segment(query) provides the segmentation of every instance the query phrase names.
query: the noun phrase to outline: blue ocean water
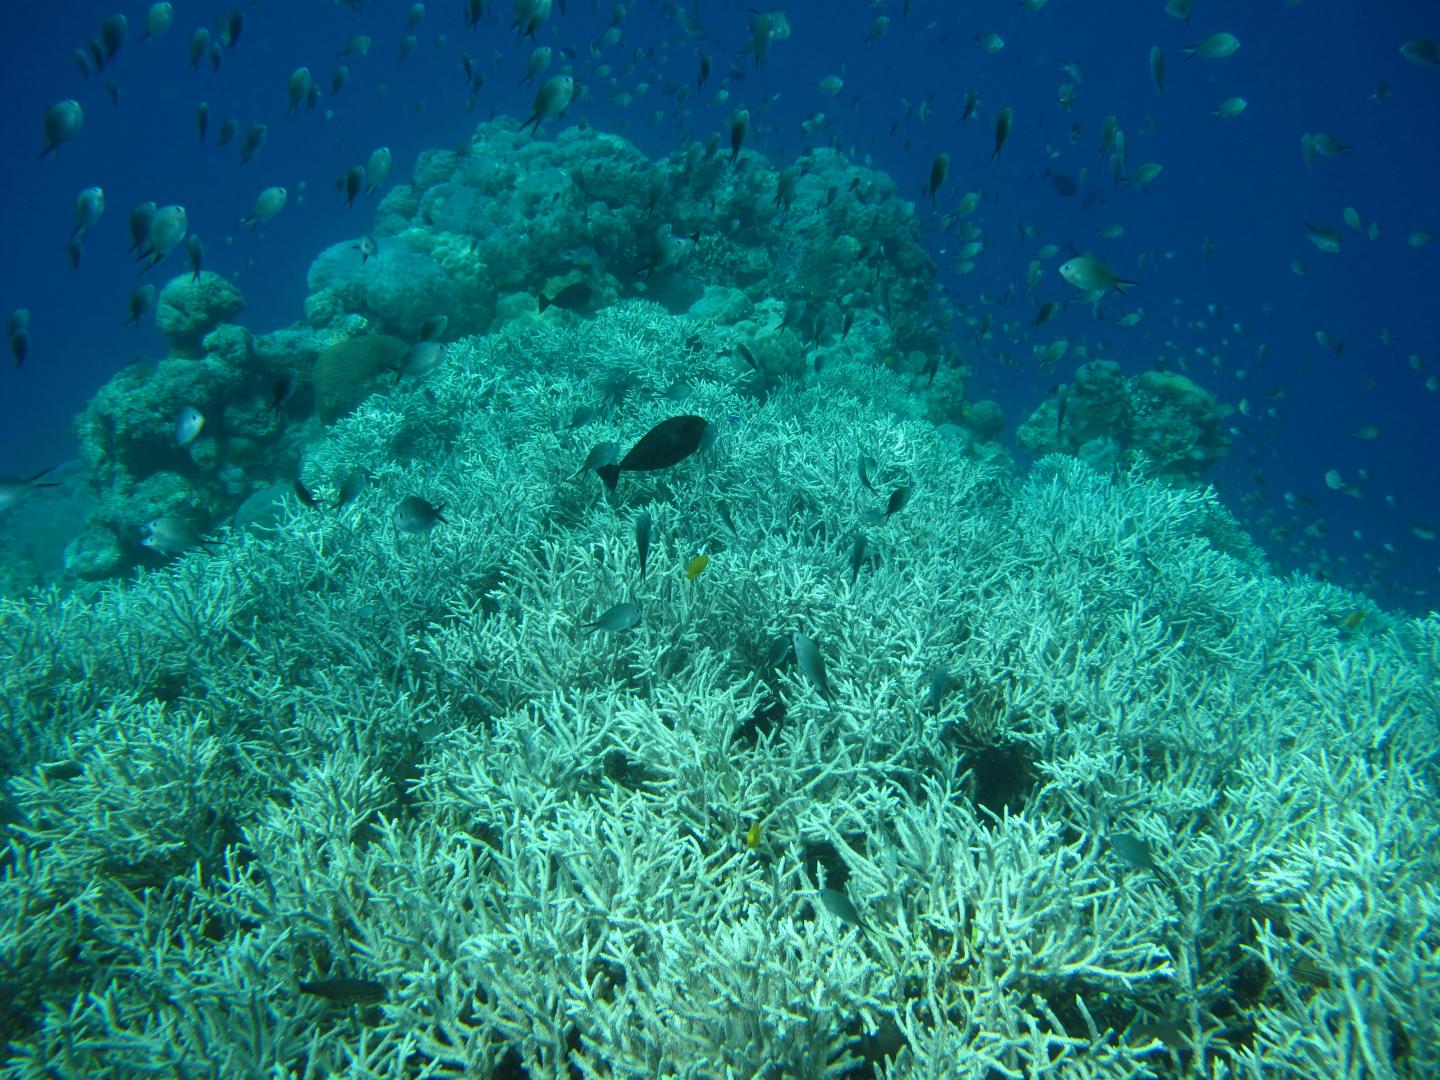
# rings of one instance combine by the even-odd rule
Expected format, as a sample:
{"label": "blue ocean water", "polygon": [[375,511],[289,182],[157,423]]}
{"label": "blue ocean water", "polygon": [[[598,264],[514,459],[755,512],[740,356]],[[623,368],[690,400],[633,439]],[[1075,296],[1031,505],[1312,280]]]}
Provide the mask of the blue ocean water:
{"label": "blue ocean water", "polygon": [[[1403,59],[1399,47],[1414,38],[1440,39],[1440,13],[1411,4],[1197,2],[1188,21],[1167,14],[1162,3],[985,3],[808,1],[784,6],[790,29],[761,67],[748,52],[751,10],[742,3],[567,3],[538,34],[582,88],[564,121],[621,133],[654,157],[725,132],[737,107],[751,111],[749,145],[783,166],[807,147],[832,144],[888,173],[919,203],[936,154],[952,158],[935,206],[943,215],[968,191],[982,192],[983,249],[968,274],[956,271],[958,240],[922,209],[942,286],[960,311],[994,325],[981,340],[962,319],[949,332],[958,356],[974,370],[970,396],[999,400],[1014,426],[1074,372],[1073,356],[1043,370],[1033,352],[1061,335],[1134,373],[1159,364],[1187,374],[1233,406],[1231,455],[1209,477],[1279,566],[1322,574],[1401,609],[1428,610],[1436,587],[1440,478],[1434,467],[1440,245],[1412,246],[1412,233],[1440,233],[1434,130],[1440,70]],[[0,306],[31,310],[31,346],[24,367],[5,369],[0,473],[24,476],[75,456],[69,421],[112,373],[139,358],[163,355],[166,343],[149,318],[124,326],[137,277],[125,217],[146,199],[185,205],[209,268],[234,279],[248,300],[241,322],[260,332],[302,319],[307,266],[323,247],[367,231],[376,199],[345,208],[333,182],[382,144],[391,147],[402,183],[420,150],[458,144],[486,117],[528,114],[532,92],[520,82],[532,43],[518,41],[503,4],[468,30],[459,0],[427,3],[413,54],[399,58],[408,2],[369,2],[175,3],[175,24],[155,42],[139,41],[148,5],[68,1],[7,11],[0,78],[8,108]],[[1034,293],[1026,290],[1027,265],[1044,244],[1100,256],[1136,286],[1092,311],[1047,263]],[[129,16],[129,39],[104,71],[84,79],[71,58],[116,10]],[[1126,136],[1126,166],[1163,165],[1153,184],[1116,190],[1099,141],[1110,114]],[[235,9],[244,17],[240,40],[192,72],[185,63],[192,32]],[[51,159],[38,160],[45,108],[71,96],[85,109],[84,130]],[[87,236],[78,270],[66,254],[77,192],[102,185],[107,210]],[[268,140],[251,164],[238,165],[238,145],[215,147],[217,128],[227,118],[268,124]],[[235,227],[263,187],[287,186],[291,204],[255,234]],[[287,117],[287,79],[306,64],[323,91],[317,106]],[[1242,47],[1225,60],[1184,59],[1183,48],[1219,31],[1236,34]],[[1330,132],[1352,149],[1305,163],[1301,135]],[[1340,230],[1343,250],[1327,254],[1306,241],[1302,220]],[[1001,153],[992,157],[996,114],[1011,107],[1015,124]],[[1038,332],[1028,331],[1037,303],[1071,301]],[[1165,92],[1153,85],[1147,59],[1153,45],[1165,52]],[[1249,106],[1236,118],[1211,119],[1220,102],[1241,95]],[[160,283],[183,269],[180,252],[146,278]],[[357,34],[371,38],[368,55],[339,55]],[[958,124],[969,87],[980,93],[974,119]],[[696,88],[699,55],[713,56],[713,75]],[[208,102],[209,135],[199,140],[194,113]],[[332,96],[331,71],[344,63],[349,81]],[[472,95],[461,56],[485,77]],[[829,75],[844,79],[833,97],[816,88]],[[1337,470],[1351,493],[1326,486],[1328,470]],[[1339,355],[1316,340],[1320,331],[1346,346]],[[1116,240],[1095,236],[1111,223],[1125,227]],[[994,33],[1004,47],[985,50],[978,35]],[[1363,228],[1343,222],[1351,206]]]}

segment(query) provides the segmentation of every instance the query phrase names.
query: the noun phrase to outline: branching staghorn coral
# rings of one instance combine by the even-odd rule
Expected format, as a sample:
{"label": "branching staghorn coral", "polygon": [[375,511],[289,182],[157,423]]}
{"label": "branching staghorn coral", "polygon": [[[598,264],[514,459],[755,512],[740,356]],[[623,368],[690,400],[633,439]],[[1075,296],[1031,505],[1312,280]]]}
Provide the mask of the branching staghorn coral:
{"label": "branching staghorn coral", "polygon": [[[787,1076],[1241,1077],[1279,1073],[1423,1076],[1440,1066],[1433,740],[1440,629],[1375,613],[1355,629],[1336,619],[1357,601],[1329,585],[1273,578],[1213,495],[1047,457],[1023,477],[979,463],[917,416],[906,376],[846,363],[753,394],[727,332],[632,303],[569,326],[544,326],[456,344],[427,382],[364,403],[308,451],[303,476],[326,503],[351,468],[368,471],[369,488],[340,511],[292,507],[265,533],[229,536],[132,583],[6,605],[3,631],[14,825],[0,873],[0,976],[11,990],[4,1075],[392,1075]],[[717,444],[664,473],[625,475],[613,496],[578,466],[595,441],[630,445],[659,420],[684,411],[717,423]],[[444,505],[446,522],[420,535],[394,529],[393,507],[411,493]],[[829,697],[773,644],[800,630],[815,642],[826,667]],[[641,605],[640,625],[619,635],[583,627],[621,599]],[[653,518],[652,546],[642,578],[633,534],[641,509]],[[871,493],[855,473],[861,452],[876,459]],[[910,500],[877,520],[898,485]],[[579,405],[597,414],[571,431]]]}

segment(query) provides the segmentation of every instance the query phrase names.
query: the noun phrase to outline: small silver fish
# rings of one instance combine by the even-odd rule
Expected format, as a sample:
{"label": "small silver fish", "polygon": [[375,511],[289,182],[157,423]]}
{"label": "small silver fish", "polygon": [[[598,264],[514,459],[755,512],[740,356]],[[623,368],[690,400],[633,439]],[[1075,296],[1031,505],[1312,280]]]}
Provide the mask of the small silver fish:
{"label": "small silver fish", "polygon": [[198,437],[205,424],[205,418],[201,412],[193,406],[187,405],[180,409],[175,422],[175,439],[178,446],[182,447],[186,446]]}
{"label": "small silver fish", "polygon": [[198,547],[208,552],[210,543],[186,520],[176,516],[166,515],[151,520],[144,525],[140,544],[163,555],[173,556]]}
{"label": "small silver fish", "polygon": [[833,696],[828,680],[822,655],[817,645],[805,635],[797,631],[792,634],[792,641],[797,664],[808,680],[826,702],[833,707]]}
{"label": "small silver fish", "polygon": [[387,146],[382,146],[373,151],[367,160],[365,171],[366,186],[365,190],[367,195],[372,194],[383,186],[389,175],[393,166],[393,156],[391,151]]}
{"label": "small silver fish", "polygon": [[575,479],[587,472],[592,472],[604,466],[613,464],[619,456],[619,447],[617,442],[607,441],[596,444],[590,451],[578,470],[572,475],[571,479]]}
{"label": "small silver fish", "polygon": [[1143,838],[1129,832],[1114,832],[1107,837],[1111,850],[1125,863],[1133,869],[1158,871],[1158,865],[1147,842]]}
{"label": "small silver fish", "polygon": [[0,477],[0,511],[7,510],[19,503],[28,493],[36,489],[60,486],[56,481],[42,481],[43,477],[53,471],[53,467],[48,467],[26,478],[18,477]]}
{"label": "small silver fish", "polygon": [[863,922],[858,910],[843,889],[823,888],[819,890],[819,898],[823,907],[833,915],[848,925],[863,929]]}
{"label": "small silver fish", "polygon": [[393,521],[397,531],[414,534],[427,533],[438,523],[448,523],[448,519],[443,516],[444,504],[437,506],[417,495],[411,495],[404,498],[396,507],[393,514]]}
{"label": "small silver fish", "polygon": [[630,630],[641,621],[641,610],[634,603],[620,602],[608,609],[592,622],[582,624],[582,628],[592,632],[599,630],[609,633],[618,633]]}
{"label": "small silver fish", "polygon": [[397,369],[397,382],[401,377],[418,378],[428,374],[439,366],[444,357],[444,348],[441,343],[431,340],[423,340],[408,349]]}

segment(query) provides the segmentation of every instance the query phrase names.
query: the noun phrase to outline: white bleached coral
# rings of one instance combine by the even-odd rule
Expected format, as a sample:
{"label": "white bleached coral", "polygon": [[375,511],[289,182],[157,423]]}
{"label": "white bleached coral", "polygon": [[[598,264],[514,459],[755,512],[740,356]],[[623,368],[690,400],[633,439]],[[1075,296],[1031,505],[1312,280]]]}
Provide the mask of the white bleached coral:
{"label": "white bleached coral", "polygon": [[[926,421],[905,416],[908,378],[837,363],[758,402],[743,392],[727,331],[628,303],[577,326],[546,325],[459,343],[425,385],[368,400],[308,452],[303,477],[324,497],[356,466],[371,474],[368,490],[339,513],[292,510],[267,537],[236,537],[171,569],[57,604],[6,602],[4,645],[46,655],[0,665],[14,730],[35,733],[6,749],[16,771],[47,770],[17,789],[20,820],[1,887],[0,960],[23,980],[23,1020],[8,1050],[17,1075],[58,1062],[71,1074],[309,1071],[355,1075],[701,1075],[1086,1076],[1435,1072],[1440,1064],[1436,808],[1426,795],[1440,675],[1440,622],[1375,618],[1343,635],[1330,617],[1355,599],[1325,584],[1273,577],[1211,492],[1167,488],[1130,469],[1108,478],[1067,456],[1047,456],[1024,478],[967,460]],[[615,496],[576,469],[593,442],[631,443],[657,420],[683,410],[718,423],[718,444],[665,472],[625,475]],[[829,704],[772,643],[798,629],[818,642],[834,694]],[[422,536],[395,534],[389,514],[410,493],[444,504],[447,522]],[[621,598],[642,604],[643,622],[625,636],[584,636],[578,626]],[[158,747],[129,761],[103,734],[149,730]],[[655,525],[643,579],[632,536],[642,508]],[[301,995],[298,982],[324,979],[352,1001]],[[901,484],[911,498],[882,524],[871,516]],[[133,874],[135,851],[159,855],[144,889]],[[855,477],[860,452],[875,458],[873,495]],[[577,405],[598,415],[570,431]]]}

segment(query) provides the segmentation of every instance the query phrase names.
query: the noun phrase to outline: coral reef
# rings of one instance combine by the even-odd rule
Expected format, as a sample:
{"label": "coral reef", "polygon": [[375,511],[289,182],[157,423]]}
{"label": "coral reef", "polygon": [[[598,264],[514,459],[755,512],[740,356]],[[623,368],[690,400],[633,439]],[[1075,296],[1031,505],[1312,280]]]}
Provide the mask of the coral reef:
{"label": "coral reef", "polygon": [[[90,592],[0,601],[1,758],[10,774],[11,827],[0,894],[8,1075],[686,1076],[1430,1076],[1440,1069],[1440,819],[1434,797],[1433,725],[1440,708],[1440,619],[1393,619],[1332,585],[1276,576],[1211,492],[1050,454],[1023,477],[974,459],[916,410],[911,371],[836,362],[754,394],[755,374],[733,356],[737,331],[629,301],[582,319],[514,319],[499,333],[454,343],[431,377],[367,399],[304,448],[303,479],[328,504],[356,469],[370,484],[341,510],[284,504],[273,526]],[[663,473],[628,473],[613,495],[579,465],[596,442],[630,444],[659,420],[683,410],[717,423],[716,443]],[[445,507],[445,524],[408,536],[391,526],[395,505],[413,494]],[[579,629],[620,599],[641,604],[642,622],[621,635]],[[815,642],[826,672],[792,663],[782,643],[799,630]],[[633,520],[642,509],[654,521],[647,570],[638,565]],[[855,476],[858,453],[873,457],[872,492]],[[1099,424],[1099,394],[1081,418]]]}
{"label": "coral reef", "polygon": [[172,355],[195,356],[201,354],[205,335],[230,320],[245,307],[243,295],[230,281],[210,271],[202,271],[197,274],[188,273],[171,279],[161,291],[155,313],[157,328],[171,340]]}
{"label": "coral reef", "polygon": [[311,371],[318,413],[325,421],[331,421],[351,411],[376,389],[382,379],[397,366],[408,347],[403,340],[381,334],[368,334],[336,342],[317,357]]}
{"label": "coral reef", "polygon": [[1074,454],[1103,470],[1118,466],[1137,454],[1142,456],[1147,474],[1186,483],[1198,480],[1215,461],[1226,453],[1229,443],[1221,423],[1231,410],[1187,377],[1175,372],[1152,370],[1127,378],[1114,360],[1091,360],[1077,368],[1072,384],[1037,408],[1016,432],[1021,446],[1035,453],[1064,452]]}
{"label": "coral reef", "polygon": [[[429,319],[445,318],[447,340],[479,332],[573,320],[624,298],[642,296],[726,333],[714,337],[719,350],[744,346],[753,367],[743,390],[758,398],[826,366],[886,367],[910,376],[912,395],[895,403],[899,414],[967,425],[974,455],[1003,462],[991,410],[971,410],[964,399],[967,371],[941,344],[949,309],[934,291],[934,266],[920,245],[914,206],[900,199],[891,180],[832,151],[813,151],[781,173],[750,151],[736,165],[706,146],[652,162],[625,139],[574,126],[547,140],[530,138],[510,119],[481,124],[463,150],[422,153],[411,184],[394,186],[380,205],[371,242],[342,241],[319,254],[309,269],[306,324],[257,335],[229,321],[244,303],[235,287],[210,272],[176,278],[163,290],[158,317],[173,346],[166,357],[120,371],[76,421],[83,452],[99,501],[66,555],[71,574],[92,579],[121,574],[158,558],[138,545],[144,522],[178,513],[203,533],[217,528],[251,494],[292,477],[296,461],[320,427],[354,410],[369,394],[396,386],[386,376]],[[181,408],[196,408],[207,418],[199,439],[177,446],[173,425]],[[586,290],[581,303],[540,310],[540,296],[554,297],[570,286]],[[614,393],[626,393],[635,376],[629,366],[614,373]],[[293,371],[298,390],[277,407],[275,393]]]}
{"label": "coral reef", "polygon": [[788,195],[781,191],[781,174],[757,154],[746,152],[737,168],[712,149],[699,147],[654,163],[623,138],[572,126],[550,140],[533,140],[508,119],[481,124],[464,150],[422,153],[411,184],[393,188],[376,215],[377,255],[364,259],[354,242],[335,245],[317,258],[310,271],[307,319],[320,329],[342,314],[362,315],[381,331],[412,339],[425,317],[445,313],[457,334],[487,331],[506,319],[506,295],[531,295],[583,279],[595,292],[597,305],[641,292],[673,311],[732,322],[764,302],[807,305],[810,328],[819,320],[825,340],[839,340],[845,311],[865,311],[883,333],[880,351],[937,350],[945,310],[932,297],[935,268],[921,246],[913,207],[898,197],[892,180],[828,150],[811,151],[785,173]]}
{"label": "coral reef", "polygon": [[[74,422],[82,459],[97,497],[82,532],[68,546],[65,565],[80,578],[104,578],[155,558],[139,545],[144,522],[180,511],[206,530],[225,518],[253,488],[292,475],[309,431],[304,422],[315,402],[308,371],[332,335],[294,328],[260,335],[226,322],[204,336],[201,356],[174,351],[163,359],[138,362],[121,369],[99,391]],[[176,418],[182,408],[196,408],[206,418],[199,436],[182,446],[176,440]],[[280,401],[281,387],[298,387]]]}

